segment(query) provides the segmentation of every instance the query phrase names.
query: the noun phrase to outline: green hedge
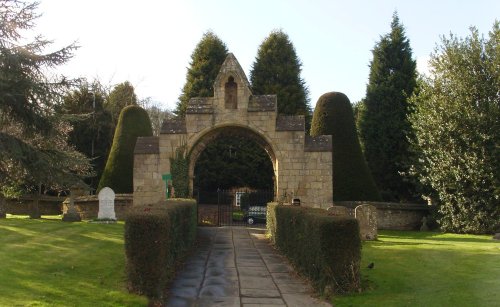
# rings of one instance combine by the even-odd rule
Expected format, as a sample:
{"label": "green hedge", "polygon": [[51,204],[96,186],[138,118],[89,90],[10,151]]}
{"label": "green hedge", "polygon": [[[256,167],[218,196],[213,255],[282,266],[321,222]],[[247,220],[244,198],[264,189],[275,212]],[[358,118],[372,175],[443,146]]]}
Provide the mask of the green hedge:
{"label": "green hedge", "polygon": [[316,290],[323,294],[357,292],[360,288],[360,275],[361,243],[358,222],[353,218],[328,216],[326,210],[302,207],[269,204],[267,220],[268,235],[279,250],[285,254],[300,272],[310,278]]}
{"label": "green hedge", "polygon": [[196,238],[197,215],[196,204],[194,200],[179,200],[175,199],[153,205],[141,206],[133,209],[127,216],[125,224],[125,249],[127,261],[126,267],[129,291],[145,295],[151,299],[161,299],[167,284],[173,279],[176,265],[192,247]]}

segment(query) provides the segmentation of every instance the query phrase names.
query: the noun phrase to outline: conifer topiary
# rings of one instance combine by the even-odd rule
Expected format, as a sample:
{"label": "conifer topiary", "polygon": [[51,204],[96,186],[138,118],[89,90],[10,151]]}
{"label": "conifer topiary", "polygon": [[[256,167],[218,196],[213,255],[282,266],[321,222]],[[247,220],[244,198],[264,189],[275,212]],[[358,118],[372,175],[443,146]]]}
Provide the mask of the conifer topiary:
{"label": "conifer topiary", "polygon": [[115,132],[112,147],[102,176],[99,183],[98,190],[107,186],[114,190],[115,193],[133,193],[133,172],[134,150],[137,138],[141,136],[153,136],[150,119],[146,111],[142,108],[136,105],[131,105],[126,107],[121,111]]}
{"label": "conifer topiary", "polygon": [[351,103],[345,94],[338,92],[331,92],[323,95],[319,98],[314,111],[311,128],[311,136],[326,135],[332,135],[332,145],[333,201],[376,201],[380,200],[380,196],[363,155],[357,135]]}

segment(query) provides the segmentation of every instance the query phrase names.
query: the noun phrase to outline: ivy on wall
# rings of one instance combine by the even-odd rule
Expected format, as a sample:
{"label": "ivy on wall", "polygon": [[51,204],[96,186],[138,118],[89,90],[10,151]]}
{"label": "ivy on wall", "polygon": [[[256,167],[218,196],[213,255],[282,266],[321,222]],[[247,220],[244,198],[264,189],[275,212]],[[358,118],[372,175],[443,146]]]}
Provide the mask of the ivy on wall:
{"label": "ivy on wall", "polygon": [[185,198],[189,197],[189,183],[188,168],[189,162],[187,157],[185,153],[186,150],[186,146],[180,146],[176,151],[173,158],[170,158],[170,165],[172,177],[172,185],[174,189],[176,198]]}

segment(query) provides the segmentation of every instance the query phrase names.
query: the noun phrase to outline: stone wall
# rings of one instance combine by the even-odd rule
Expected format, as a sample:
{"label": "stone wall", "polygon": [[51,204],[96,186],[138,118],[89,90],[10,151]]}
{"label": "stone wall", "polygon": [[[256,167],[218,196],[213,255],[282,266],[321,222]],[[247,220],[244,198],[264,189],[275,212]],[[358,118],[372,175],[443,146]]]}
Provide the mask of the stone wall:
{"label": "stone wall", "polygon": [[[80,215],[82,219],[94,219],[98,217],[99,207],[99,201],[97,195],[90,196],[84,196],[76,197],[74,201],[75,208]],[[114,202],[116,218],[119,220],[124,220],[126,216],[127,212],[133,205],[133,194],[116,194]],[[69,201],[67,198],[62,204],[62,208],[63,214],[67,212]]]}
{"label": "stone wall", "polygon": [[[62,202],[64,201],[65,197],[48,196],[42,195],[39,200],[39,210],[41,215],[58,215],[62,214]],[[29,215],[30,211],[30,207],[33,202],[33,197],[21,197],[18,199],[5,199],[6,212],[7,214],[20,215]]]}
{"label": "stone wall", "polygon": [[377,209],[377,214],[378,230],[419,230],[422,225],[422,218],[430,213],[428,205],[422,204],[405,204],[397,203],[375,202],[335,202],[334,206],[343,206],[353,210],[359,205],[364,204],[374,205]]}

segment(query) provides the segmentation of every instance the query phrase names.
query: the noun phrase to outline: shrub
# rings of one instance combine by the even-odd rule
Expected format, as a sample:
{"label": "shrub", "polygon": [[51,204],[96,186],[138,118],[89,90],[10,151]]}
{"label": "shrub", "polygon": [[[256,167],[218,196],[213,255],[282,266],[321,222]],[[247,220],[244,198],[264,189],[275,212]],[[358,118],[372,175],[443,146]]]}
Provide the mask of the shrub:
{"label": "shrub", "polygon": [[192,247],[196,236],[197,217],[196,203],[191,200],[170,200],[156,205],[140,206],[134,209],[128,214],[125,224],[125,249],[127,261],[126,267],[129,289],[134,292],[145,295],[151,299],[161,299],[166,285],[173,279],[176,265]]}
{"label": "shrub", "polygon": [[339,92],[332,92],[321,95],[316,105],[313,116],[311,131],[311,136],[324,135],[332,135],[332,162],[333,201],[380,201],[380,195],[377,189],[362,152],[360,144],[357,136],[352,107],[347,96]]}
{"label": "shrub", "polygon": [[140,136],[152,136],[151,122],[147,113],[143,108],[135,105],[131,105],[124,108],[121,112],[115,132],[112,147],[103,173],[99,183],[98,190],[106,186],[111,188],[116,193],[133,193],[133,170],[134,150],[137,138]]}
{"label": "shrub", "polygon": [[360,276],[361,242],[358,223],[354,218],[329,216],[325,210],[309,208],[268,204],[268,233],[278,249],[284,253],[298,269],[302,273],[311,279],[314,287],[321,293],[328,294],[332,291],[336,293],[344,293],[358,291],[360,287]]}

